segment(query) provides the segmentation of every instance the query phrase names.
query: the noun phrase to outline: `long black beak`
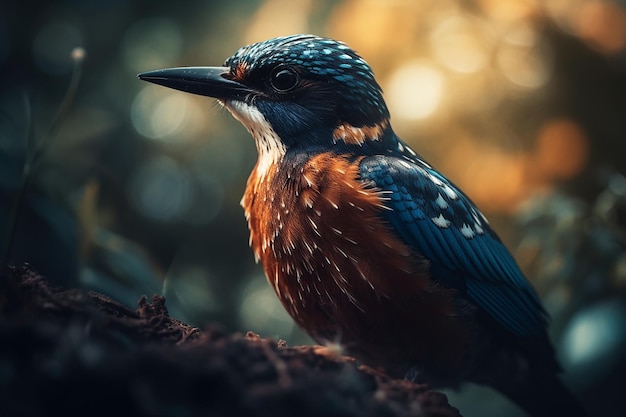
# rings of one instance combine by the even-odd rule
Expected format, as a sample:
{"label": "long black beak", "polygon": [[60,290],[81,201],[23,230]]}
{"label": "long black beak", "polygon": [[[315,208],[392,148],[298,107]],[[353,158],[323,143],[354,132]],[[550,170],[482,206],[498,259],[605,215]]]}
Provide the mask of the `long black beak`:
{"label": "long black beak", "polygon": [[228,67],[182,67],[178,68],[171,68],[151,71],[138,74],[139,79],[186,92],[227,100],[227,99],[244,100],[246,96],[250,94],[252,90],[244,85],[224,77],[231,72]]}

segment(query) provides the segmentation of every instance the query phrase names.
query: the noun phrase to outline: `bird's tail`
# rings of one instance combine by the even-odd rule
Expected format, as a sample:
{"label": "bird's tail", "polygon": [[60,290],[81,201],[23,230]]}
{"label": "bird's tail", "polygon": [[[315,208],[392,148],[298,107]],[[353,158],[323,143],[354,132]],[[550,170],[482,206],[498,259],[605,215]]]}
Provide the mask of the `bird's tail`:
{"label": "bird's tail", "polygon": [[555,416],[574,417],[587,417],[588,415],[580,402],[555,374],[551,372],[543,372],[539,370],[531,370],[523,381],[516,381],[510,384],[506,384],[496,387],[500,391],[520,406],[532,417],[551,417]]}

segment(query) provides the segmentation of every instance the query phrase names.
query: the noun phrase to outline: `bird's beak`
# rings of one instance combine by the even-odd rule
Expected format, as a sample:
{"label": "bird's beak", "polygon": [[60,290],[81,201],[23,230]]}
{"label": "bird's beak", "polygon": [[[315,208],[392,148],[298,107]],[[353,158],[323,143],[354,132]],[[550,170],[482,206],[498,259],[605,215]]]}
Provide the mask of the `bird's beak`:
{"label": "bird's beak", "polygon": [[246,96],[252,92],[251,89],[242,84],[225,77],[230,73],[230,68],[226,67],[181,67],[179,68],[171,68],[151,71],[138,74],[139,79],[182,91],[211,97],[224,100],[244,100]]}

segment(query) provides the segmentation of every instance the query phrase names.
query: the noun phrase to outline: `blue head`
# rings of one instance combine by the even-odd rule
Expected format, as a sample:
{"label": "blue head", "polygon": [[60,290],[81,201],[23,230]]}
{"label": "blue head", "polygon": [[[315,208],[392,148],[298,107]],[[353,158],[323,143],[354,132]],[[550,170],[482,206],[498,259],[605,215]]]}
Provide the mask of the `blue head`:
{"label": "blue head", "polygon": [[381,90],[368,64],[344,43],[311,35],[293,35],[268,40],[243,47],[225,61],[224,67],[194,67],[159,70],[138,75],[142,79],[185,91],[217,98],[244,124],[255,138],[260,152],[277,146],[282,150],[301,147],[323,147],[362,144],[372,141],[381,141],[384,136],[390,134],[389,115]]}

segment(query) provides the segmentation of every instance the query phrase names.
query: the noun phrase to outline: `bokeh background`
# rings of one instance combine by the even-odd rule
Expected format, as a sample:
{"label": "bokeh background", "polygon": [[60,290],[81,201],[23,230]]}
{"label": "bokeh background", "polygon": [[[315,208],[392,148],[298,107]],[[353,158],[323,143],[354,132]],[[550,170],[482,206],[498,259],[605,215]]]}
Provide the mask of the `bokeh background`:
{"label": "bokeh background", "polygon": [[[10,1],[0,3],[0,258],[15,264],[27,262],[57,284],[99,290],[133,307],[141,294],[165,293],[171,315],[198,326],[216,321],[232,332],[250,330],[294,344],[309,342],[282,310],[247,245],[247,228],[239,202],[257,153],[248,133],[213,101],[140,82],[136,73],[171,66],[219,65],[241,45],[280,35],[309,32],[344,40],[369,62],[383,87],[395,130],[422,155],[462,187],[484,211],[542,295],[553,318],[551,332],[566,372],[565,379],[600,416],[624,415],[618,397],[626,361],[626,0],[443,0],[431,1],[375,0],[299,1],[281,0],[184,2],[107,0]],[[467,416],[516,415],[511,406],[488,390],[471,386],[460,394],[451,392],[451,401]]]}

